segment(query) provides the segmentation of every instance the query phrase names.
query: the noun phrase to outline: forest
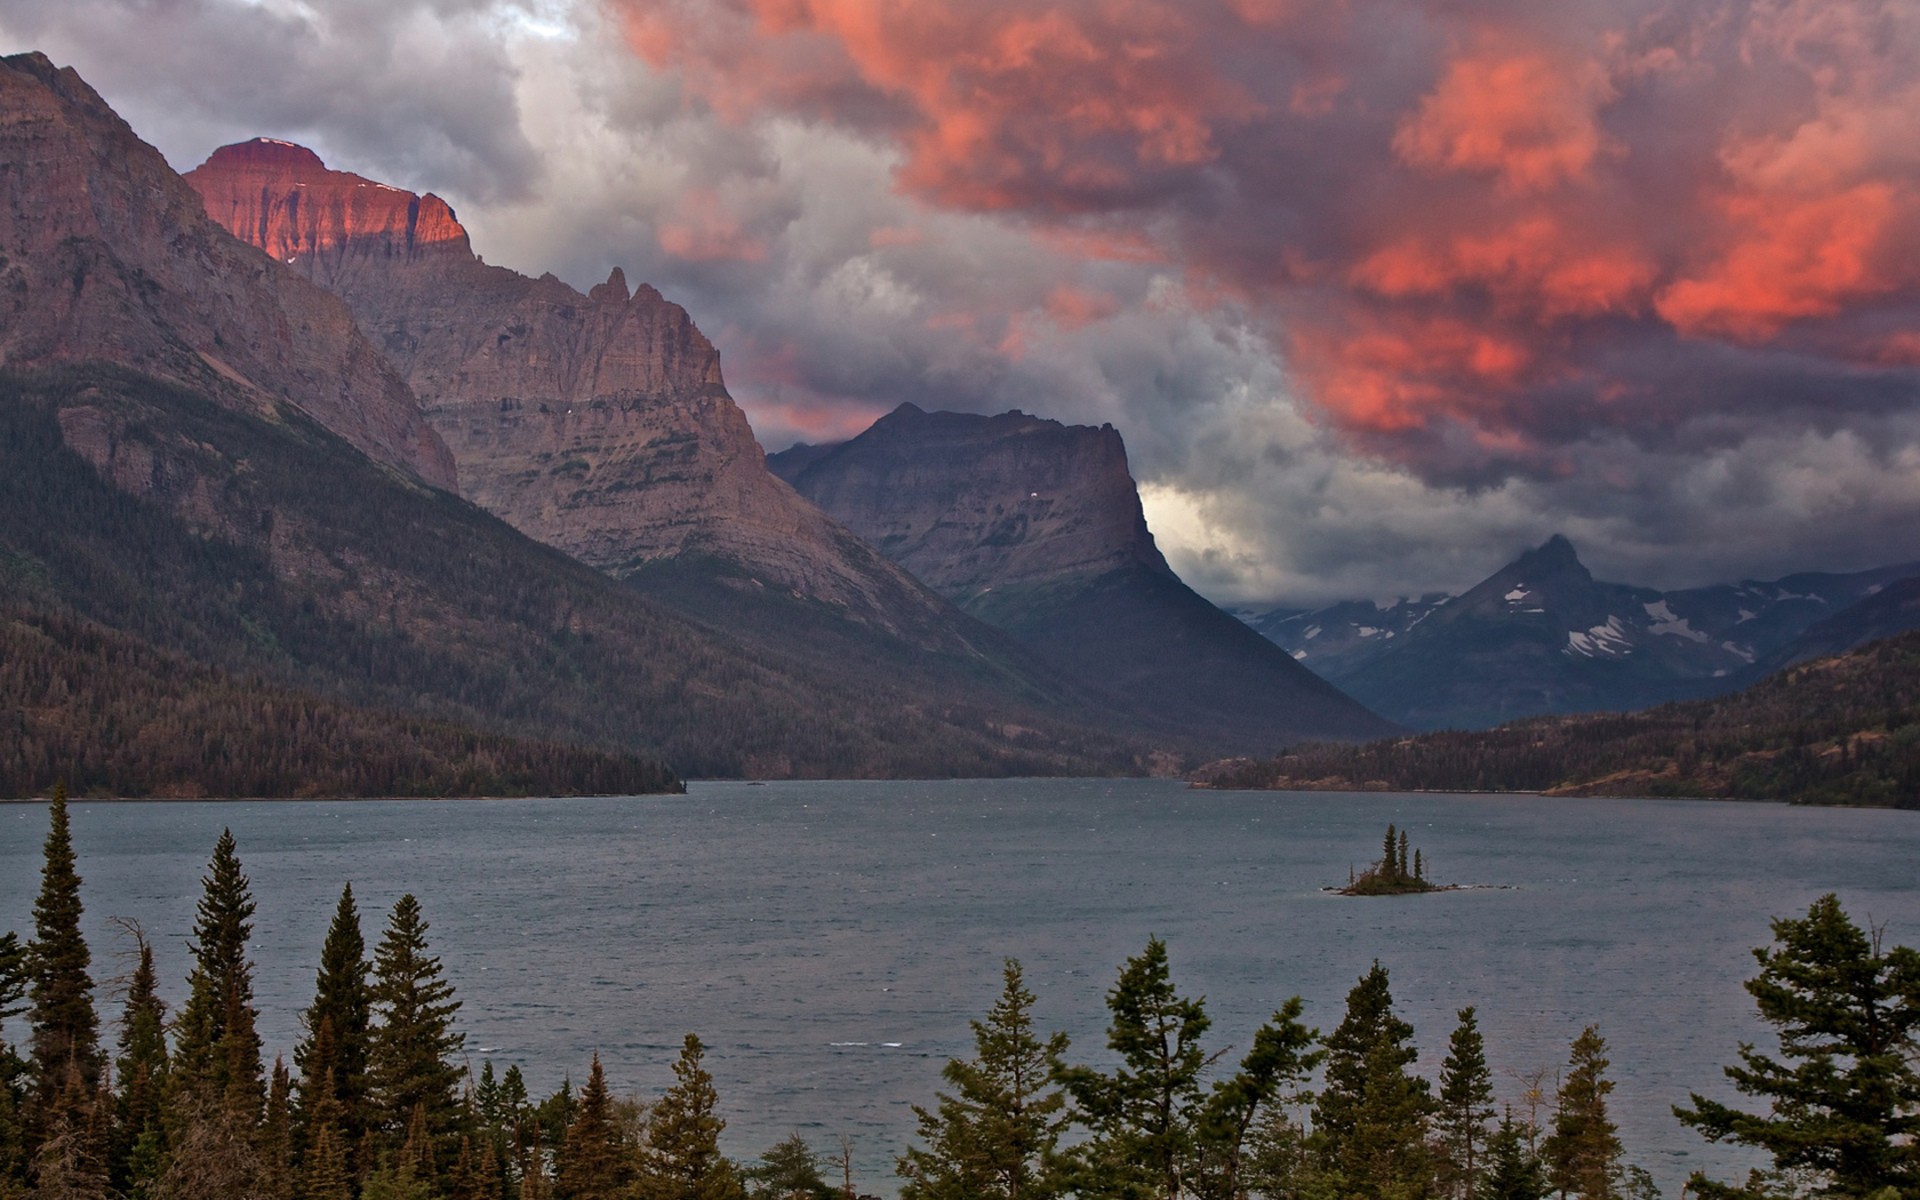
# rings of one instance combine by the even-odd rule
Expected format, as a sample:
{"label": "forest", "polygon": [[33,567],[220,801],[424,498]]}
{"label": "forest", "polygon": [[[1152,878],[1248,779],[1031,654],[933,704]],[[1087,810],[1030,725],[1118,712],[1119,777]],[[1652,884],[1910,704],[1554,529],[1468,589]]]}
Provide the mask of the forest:
{"label": "forest", "polygon": [[1194,777],[1197,785],[1224,788],[1510,791],[1589,796],[1657,796],[1777,800],[1813,804],[1920,808],[1920,630],[1865,645],[1842,655],[1790,667],[1733,696],[1665,705],[1643,712],[1541,717],[1515,721],[1488,731],[1447,731],[1366,743],[1302,745],[1267,760],[1239,759],[1213,764]]}
{"label": "forest", "polygon": [[[698,1036],[687,1033],[667,1091],[647,1102],[615,1095],[595,1055],[582,1087],[533,1098],[518,1067],[466,1069],[455,990],[427,942],[429,924],[413,895],[400,898],[370,953],[350,884],[344,887],[323,945],[293,1061],[264,1062],[248,945],[256,902],[230,831],[215,843],[195,915],[186,1002],[173,1014],[159,998],[159,963],[141,930],[110,1049],[81,922],[83,903],[65,794],[55,791],[31,936],[0,935],[0,1019],[25,1018],[26,1042],[0,1046],[0,1198],[21,1200],[857,1200],[849,1161],[834,1184],[825,1159],[796,1134],[743,1163],[721,1152],[725,1118]],[[1655,1200],[1650,1176],[1628,1162],[1608,1106],[1607,1044],[1594,1026],[1576,1037],[1555,1086],[1533,1085],[1519,1110],[1498,1107],[1474,1008],[1461,1009],[1436,1080],[1415,1074],[1414,1028],[1395,1013],[1387,969],[1377,962],[1357,981],[1331,1034],[1306,1027],[1297,995],[1258,1028],[1237,1064],[1208,1049],[1205,1003],[1174,987],[1165,943],[1151,938],[1110,989],[1106,1066],[1078,1063],[1064,1035],[1037,1032],[1019,963],[1007,961],[999,1000],[973,1027],[974,1056],[944,1066],[945,1089],[915,1109],[917,1139],[896,1164],[901,1200],[1041,1200],[1045,1198],[1366,1200]],[[1735,1184],[1693,1176],[1686,1189],[1707,1200],[1841,1196],[1896,1200],[1920,1198],[1920,954],[1858,927],[1830,894],[1799,918],[1779,918],[1748,990],[1781,1043],[1777,1060],[1746,1044],[1727,1076],[1769,1107],[1751,1112],[1694,1096],[1675,1116],[1708,1137],[1764,1149],[1775,1165]]]}

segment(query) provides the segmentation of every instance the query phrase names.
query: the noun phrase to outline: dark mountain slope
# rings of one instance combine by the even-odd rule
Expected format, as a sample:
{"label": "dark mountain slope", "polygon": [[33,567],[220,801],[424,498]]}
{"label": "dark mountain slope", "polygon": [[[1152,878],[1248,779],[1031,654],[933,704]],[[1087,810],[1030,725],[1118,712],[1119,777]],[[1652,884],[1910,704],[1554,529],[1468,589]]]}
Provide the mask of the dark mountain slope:
{"label": "dark mountain slope", "polygon": [[1112,428],[1073,427],[1016,412],[990,417],[924,411],[904,404],[860,436],[830,449],[807,447],[769,460],[800,492],[968,612],[1006,631],[1140,720],[1219,746],[1269,746],[1300,737],[1360,737],[1382,732],[1389,726],[1185,586],[1170,570],[1148,531],[1120,437]]}

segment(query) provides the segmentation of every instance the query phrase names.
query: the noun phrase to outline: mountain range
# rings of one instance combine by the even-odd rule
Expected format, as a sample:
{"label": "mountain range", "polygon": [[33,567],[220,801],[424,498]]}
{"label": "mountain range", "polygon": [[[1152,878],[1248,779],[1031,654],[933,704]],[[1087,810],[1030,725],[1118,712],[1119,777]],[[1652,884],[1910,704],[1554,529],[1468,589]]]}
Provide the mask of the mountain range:
{"label": "mountain range", "polygon": [[1668,701],[1726,693],[1800,660],[1834,653],[1920,624],[1920,562],[1848,574],[1804,574],[1666,592],[1595,580],[1568,539],[1556,535],[1459,596],[1432,594],[1382,605],[1356,600],[1314,610],[1280,609],[1244,615],[1251,625],[1302,662],[1382,714],[1415,729],[1482,728],[1533,714],[1633,710]]}

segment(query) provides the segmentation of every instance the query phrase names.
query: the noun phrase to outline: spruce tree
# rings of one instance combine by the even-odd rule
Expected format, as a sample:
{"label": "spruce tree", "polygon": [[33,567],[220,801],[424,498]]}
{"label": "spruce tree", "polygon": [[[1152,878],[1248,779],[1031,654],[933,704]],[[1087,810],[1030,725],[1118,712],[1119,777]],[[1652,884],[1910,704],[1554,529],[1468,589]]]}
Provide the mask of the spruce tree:
{"label": "spruce tree", "polygon": [[1525,1129],[1513,1121],[1509,1109],[1488,1140],[1485,1157],[1485,1168],[1480,1174],[1473,1200],[1545,1200],[1549,1187],[1542,1164],[1529,1145]]}
{"label": "spruce tree", "polygon": [[1471,1200],[1477,1193],[1489,1123],[1494,1114],[1492,1080],[1473,1006],[1458,1011],[1458,1024],[1450,1038],[1448,1054],[1441,1067],[1436,1122],[1444,1157],[1449,1194],[1461,1200]]}
{"label": "spruce tree", "polygon": [[322,947],[313,1000],[302,1016],[306,1034],[295,1047],[294,1061],[302,1076],[295,1123],[297,1144],[304,1144],[312,1113],[321,1100],[320,1089],[325,1079],[333,1079],[331,1097],[338,1105],[332,1116],[347,1146],[356,1146],[368,1126],[367,1096],[372,1012],[372,992],[358,912],[349,883],[342,892]]}
{"label": "spruce tree", "polygon": [[136,927],[139,961],[129,984],[122,1017],[115,1072],[119,1086],[110,1159],[111,1176],[115,1189],[136,1200],[147,1195],[162,1168],[164,1151],[164,1100],[167,1090],[167,1048],[165,1042],[165,1007],[157,993],[157,973],[151,946]]}
{"label": "spruce tree", "polygon": [[[1778,1171],[1810,1174],[1819,1193],[1865,1197],[1891,1187],[1905,1200],[1920,1197],[1920,1013],[1920,952],[1902,945],[1883,952],[1876,932],[1863,931],[1848,918],[1834,894],[1813,902],[1805,917],[1773,920],[1774,947],[1755,950],[1761,973],[1746,984],[1764,1021],[1774,1027],[1779,1044],[1778,1059],[1743,1044],[1738,1065],[1725,1070],[1740,1093],[1769,1100],[1767,1113],[1751,1113],[1693,1094],[1691,1109],[1675,1109],[1678,1118],[1713,1141],[1732,1141],[1766,1150]],[[1752,1193],[1695,1175],[1687,1186],[1705,1200],[1732,1200]]]}
{"label": "spruce tree", "polygon": [[293,1200],[296,1183],[291,1132],[291,1078],[283,1059],[276,1057],[270,1076],[267,1100],[260,1135],[260,1152],[263,1166],[262,1189],[258,1200]]}
{"label": "spruce tree", "polygon": [[417,1109],[422,1114],[429,1140],[444,1144],[458,1125],[458,1088],[463,1072],[457,1061],[465,1040],[454,1028],[453,1019],[460,1006],[450,983],[443,979],[440,961],[427,952],[427,926],[415,897],[408,893],[397,901],[375,955],[373,993],[378,1021],[371,1034],[369,1053],[373,1123],[394,1146],[403,1141]]}
{"label": "spruce tree", "polygon": [[1031,1012],[1035,998],[1024,986],[1020,965],[1010,958],[1003,965],[1003,992],[984,1022],[971,1022],[976,1052],[971,1060],[950,1059],[941,1075],[956,1091],[939,1095],[935,1111],[915,1105],[919,1136],[926,1148],[910,1148],[898,1161],[902,1200],[1044,1200],[1060,1191],[1058,1142],[1068,1123],[1064,1096],[1053,1084],[1069,1042],[1059,1033],[1043,1041],[1033,1031]]}
{"label": "spruce tree", "polygon": [[1409,859],[1409,848],[1410,840],[1408,832],[1403,829],[1399,834],[1397,874],[1400,878],[1408,878],[1411,874]]}
{"label": "spruce tree", "polygon": [[1387,828],[1383,846],[1383,852],[1380,862],[1379,872],[1383,879],[1392,879],[1396,874],[1398,858],[1397,852],[1398,842],[1396,828],[1391,822]]}
{"label": "spruce tree", "polygon": [[[72,1102],[87,1106],[100,1082],[104,1063],[94,1002],[90,952],[81,931],[81,882],[72,845],[65,787],[57,785],[50,807],[50,829],[45,841],[41,888],[34,905],[35,938],[28,949],[31,1074],[34,1109],[43,1121],[61,1117],[61,1106]],[[29,1132],[45,1129],[41,1122],[33,1122]]]}
{"label": "spruce tree", "polygon": [[1107,1044],[1123,1061],[1110,1075],[1087,1067],[1071,1068],[1060,1076],[1091,1136],[1076,1150],[1075,1183],[1078,1191],[1161,1196],[1173,1200],[1181,1196],[1194,1151],[1202,1101],[1201,1082],[1207,1058],[1199,1042],[1210,1024],[1201,1001],[1180,997],[1171,983],[1165,944],[1154,937],[1141,955],[1127,961],[1107,999],[1111,1016]]}
{"label": "spruce tree", "polygon": [[744,1172],[751,1200],[835,1200],[840,1194],[821,1174],[819,1157],[796,1131],[763,1153],[758,1164]]}
{"label": "spruce tree", "polygon": [[1552,1132],[1543,1142],[1542,1151],[1552,1186],[1564,1197],[1577,1197],[1581,1200],[1618,1200],[1622,1147],[1604,1099],[1615,1085],[1606,1076],[1605,1043],[1594,1026],[1587,1026],[1572,1045],[1568,1071],[1559,1090]]}
{"label": "spruce tree", "polygon": [[556,1157],[554,1194],[557,1200],[618,1200],[631,1176],[629,1154],[597,1053],[593,1054],[588,1081],[582,1091]]}
{"label": "spruce tree", "polygon": [[736,1169],[719,1151],[718,1138],[726,1123],[717,1114],[717,1097],[711,1077],[702,1064],[704,1048],[696,1036],[689,1032],[673,1070],[676,1082],[653,1107],[639,1157],[633,1195],[636,1200],[742,1200],[745,1194]]}
{"label": "spruce tree", "polygon": [[185,1100],[180,1109],[223,1106],[243,1128],[258,1125],[267,1094],[252,989],[252,965],[246,952],[255,905],[230,830],[224,830],[213,851],[196,914],[188,998],[177,1021],[177,1043],[171,1073],[174,1092]]}
{"label": "spruce tree", "polygon": [[305,1140],[301,1162],[301,1195],[304,1200],[351,1200],[354,1176],[349,1168],[348,1157],[350,1143],[343,1133],[339,1104],[330,1081],[323,1074],[317,1082],[316,1099],[305,1113]]}
{"label": "spruce tree", "polygon": [[1377,962],[1349,993],[1345,1017],[1327,1041],[1325,1080],[1314,1111],[1314,1147],[1320,1168],[1343,1192],[1391,1200],[1421,1200],[1433,1191],[1433,1167],[1426,1143],[1428,1117],[1432,1104],[1426,1081],[1408,1072],[1418,1053],[1411,1043],[1413,1028],[1394,1014],[1387,971]]}
{"label": "spruce tree", "polygon": [[1232,1077],[1216,1082],[1201,1114],[1199,1128],[1204,1177],[1197,1192],[1224,1200],[1240,1200],[1247,1192],[1245,1161],[1256,1126],[1281,1104],[1292,1099],[1323,1055],[1313,1049],[1320,1036],[1300,1022],[1304,1003],[1296,995],[1254,1034],[1252,1047]]}

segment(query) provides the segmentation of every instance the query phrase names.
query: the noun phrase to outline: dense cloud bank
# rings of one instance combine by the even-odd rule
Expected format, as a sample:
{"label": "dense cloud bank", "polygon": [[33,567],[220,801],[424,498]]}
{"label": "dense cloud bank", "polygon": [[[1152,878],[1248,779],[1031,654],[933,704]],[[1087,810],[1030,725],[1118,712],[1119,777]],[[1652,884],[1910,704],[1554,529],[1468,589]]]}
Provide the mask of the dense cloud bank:
{"label": "dense cloud bank", "polygon": [[1550,6],[1501,0],[988,0],[962,5],[872,0],[334,1],[16,0],[0,18],[0,42],[74,64],[182,169],[221,143],[260,133],[307,141],[336,166],[450,197],[489,260],[592,284],[616,263],[686,303],[724,352],[730,382],[768,446],[846,436],[898,402],[1115,423],[1127,437],[1155,527],[1176,567],[1217,600],[1312,600],[1460,587],[1553,530],[1567,531],[1600,573],[1661,586],[1920,558],[1920,10],[1897,0],[1575,0]]}

